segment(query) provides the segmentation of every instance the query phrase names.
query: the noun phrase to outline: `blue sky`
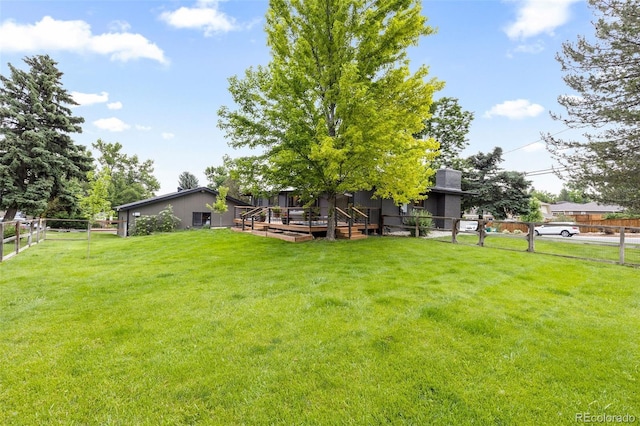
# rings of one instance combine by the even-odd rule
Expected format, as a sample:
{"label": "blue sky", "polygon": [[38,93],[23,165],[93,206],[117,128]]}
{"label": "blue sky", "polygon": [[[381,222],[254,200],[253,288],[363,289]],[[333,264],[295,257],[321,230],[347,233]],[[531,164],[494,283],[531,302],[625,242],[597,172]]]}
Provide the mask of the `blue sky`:
{"label": "blue sky", "polygon": [[[217,125],[217,110],[221,105],[234,106],[227,89],[227,78],[244,72],[249,66],[268,63],[270,58],[263,29],[268,0],[186,1],[135,0],[57,1],[1,0],[0,5],[0,74],[9,76],[7,62],[22,68],[24,56],[46,53],[53,57],[63,73],[63,85],[81,105],[73,110],[74,114],[85,118],[83,133],[74,137],[77,143],[89,146],[98,139],[122,143],[124,153],[154,160],[156,177],[161,181],[160,194],[175,191],[179,174],[186,170],[196,175],[203,186],[207,183],[203,172],[206,167],[220,165],[225,153],[233,157],[248,154],[229,147]],[[431,76],[446,82],[446,87],[434,97],[450,96],[458,98],[462,107],[475,114],[464,156],[490,151],[497,145],[505,151],[503,167],[508,170],[535,172],[556,166],[540,139],[540,132],[571,134],[563,124],[550,118],[550,111],[562,112],[556,100],[559,95],[570,93],[563,81],[560,66],[554,58],[564,41],[574,41],[578,35],[591,35],[593,17],[584,0],[423,0],[423,13],[439,33],[422,39],[420,45],[409,50],[412,65],[428,64]],[[563,183],[551,173],[529,177],[536,189],[559,193]]]}

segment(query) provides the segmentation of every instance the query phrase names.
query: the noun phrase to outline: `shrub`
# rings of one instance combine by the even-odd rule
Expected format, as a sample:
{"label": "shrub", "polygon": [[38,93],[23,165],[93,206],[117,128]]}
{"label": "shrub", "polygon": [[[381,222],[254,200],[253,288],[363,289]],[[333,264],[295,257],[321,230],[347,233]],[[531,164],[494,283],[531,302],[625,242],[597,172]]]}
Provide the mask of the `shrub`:
{"label": "shrub", "polygon": [[154,232],[157,228],[157,216],[153,215],[145,215],[138,217],[135,221],[131,235],[136,236],[149,235]]}
{"label": "shrub", "polygon": [[519,229],[515,229],[513,232],[513,234],[522,234],[523,232],[523,231]]}
{"label": "shrub", "polygon": [[415,227],[417,222],[420,236],[427,236],[433,226],[432,215],[428,211],[422,210],[412,210],[411,214],[405,218],[405,225],[411,226],[410,230],[411,236],[415,236]]}
{"label": "shrub", "polygon": [[171,205],[169,205],[157,215],[157,230],[161,232],[171,232],[175,230],[178,226],[180,224],[181,220],[173,214],[173,210]]}

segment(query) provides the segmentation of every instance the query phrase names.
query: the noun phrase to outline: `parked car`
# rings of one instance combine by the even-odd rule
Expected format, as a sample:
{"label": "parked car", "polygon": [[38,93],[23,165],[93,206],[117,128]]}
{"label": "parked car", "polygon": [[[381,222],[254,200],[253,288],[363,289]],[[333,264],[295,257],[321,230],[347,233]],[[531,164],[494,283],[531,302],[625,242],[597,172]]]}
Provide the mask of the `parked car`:
{"label": "parked car", "polygon": [[561,223],[550,223],[534,227],[534,232],[536,236],[543,235],[559,235],[563,237],[570,237],[580,233],[580,229],[576,224],[570,223]]}

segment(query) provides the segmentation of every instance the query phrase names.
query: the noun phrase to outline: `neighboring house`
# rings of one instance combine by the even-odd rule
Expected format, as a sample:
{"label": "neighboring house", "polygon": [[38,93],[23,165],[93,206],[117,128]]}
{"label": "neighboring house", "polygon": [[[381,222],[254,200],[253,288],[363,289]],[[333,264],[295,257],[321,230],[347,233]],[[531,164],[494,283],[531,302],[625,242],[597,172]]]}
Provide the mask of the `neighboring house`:
{"label": "neighboring house", "polygon": [[553,216],[557,216],[561,215],[573,217],[577,219],[586,219],[597,220],[602,218],[606,214],[623,212],[625,208],[615,205],[603,205],[593,202],[583,204],[567,202],[562,202],[549,206]]}
{"label": "neighboring house", "polygon": [[129,235],[129,230],[135,223],[137,217],[148,215],[156,215],[171,204],[174,215],[180,219],[179,229],[208,226],[208,225],[229,227],[233,226],[234,206],[250,206],[246,202],[227,196],[226,200],[228,209],[221,219],[219,214],[213,213],[205,206],[215,204],[219,192],[206,187],[200,187],[194,189],[184,190],[114,207],[118,215],[118,234],[122,236]]}

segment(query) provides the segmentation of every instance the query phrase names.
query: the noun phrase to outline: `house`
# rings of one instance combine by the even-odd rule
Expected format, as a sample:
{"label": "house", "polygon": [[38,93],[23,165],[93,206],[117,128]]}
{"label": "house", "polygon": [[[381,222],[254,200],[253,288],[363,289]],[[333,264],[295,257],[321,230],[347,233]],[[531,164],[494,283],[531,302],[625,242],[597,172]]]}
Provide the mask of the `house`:
{"label": "house", "polygon": [[156,215],[171,204],[174,215],[180,219],[179,229],[208,226],[208,225],[229,227],[233,225],[234,207],[239,206],[251,206],[240,200],[227,196],[227,212],[221,215],[213,213],[206,206],[207,204],[214,205],[218,196],[218,192],[206,187],[201,187],[193,189],[184,190],[114,207],[119,217],[118,234],[122,236],[129,235],[129,230],[135,223],[136,218],[147,215]]}
{"label": "house", "polygon": [[[465,192],[461,190],[461,171],[443,168],[436,171],[435,186],[431,187],[427,193],[427,199],[417,201],[409,205],[397,206],[392,199],[373,198],[374,191],[358,191],[351,193],[339,194],[336,200],[336,207],[346,211],[349,205],[371,208],[369,222],[382,225],[382,216],[386,216],[384,224],[395,225],[402,225],[402,218],[397,216],[411,214],[411,210],[427,210],[434,216],[453,218],[461,218],[461,203],[462,197]],[[281,191],[276,195],[270,198],[256,198],[254,202],[255,206],[278,206],[288,209],[302,205],[293,188],[289,188]],[[312,205],[318,209],[320,217],[327,217],[328,201],[325,197],[321,197]],[[439,228],[451,228],[451,220],[435,218],[433,224]]]}
{"label": "house", "polygon": [[606,214],[623,212],[625,208],[615,205],[602,205],[596,202],[584,203],[585,204],[566,202],[562,202],[549,206],[553,216],[559,216],[561,215],[574,217],[577,220],[599,220]]}

